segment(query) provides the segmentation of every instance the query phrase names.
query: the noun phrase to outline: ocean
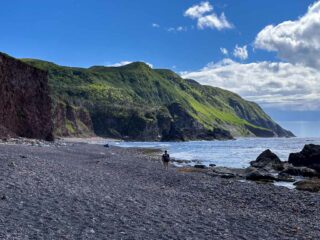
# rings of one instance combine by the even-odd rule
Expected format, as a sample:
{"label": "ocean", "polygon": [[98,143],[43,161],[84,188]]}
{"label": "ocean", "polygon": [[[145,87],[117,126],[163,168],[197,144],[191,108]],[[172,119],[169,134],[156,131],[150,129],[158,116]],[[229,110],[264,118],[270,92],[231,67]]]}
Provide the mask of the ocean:
{"label": "ocean", "polygon": [[305,144],[320,144],[320,138],[240,138],[236,140],[220,141],[201,141],[179,142],[112,142],[109,144],[121,147],[159,148],[163,150],[168,150],[170,156],[177,159],[192,160],[199,160],[204,165],[215,164],[221,166],[239,168],[244,168],[249,166],[250,161],[255,160],[260,153],[267,149],[269,149],[278,155],[281,160],[286,161],[290,153],[301,151]]}

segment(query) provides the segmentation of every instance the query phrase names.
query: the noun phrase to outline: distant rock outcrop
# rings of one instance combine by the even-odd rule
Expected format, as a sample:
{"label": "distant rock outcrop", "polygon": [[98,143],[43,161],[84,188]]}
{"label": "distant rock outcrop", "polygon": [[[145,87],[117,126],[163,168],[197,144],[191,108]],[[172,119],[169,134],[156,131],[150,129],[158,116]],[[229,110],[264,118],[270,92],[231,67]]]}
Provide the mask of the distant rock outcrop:
{"label": "distant rock outcrop", "polygon": [[302,166],[311,168],[316,169],[319,173],[320,171],[320,145],[308,144],[310,145],[305,145],[302,151],[298,153],[291,153],[289,156],[289,163],[290,163],[295,166]]}
{"label": "distant rock outcrop", "polygon": [[35,138],[49,140],[53,140],[53,127],[51,115],[51,102],[49,92],[47,73],[8,56],[4,54],[0,53],[0,137],[13,137],[17,136],[31,138]]}

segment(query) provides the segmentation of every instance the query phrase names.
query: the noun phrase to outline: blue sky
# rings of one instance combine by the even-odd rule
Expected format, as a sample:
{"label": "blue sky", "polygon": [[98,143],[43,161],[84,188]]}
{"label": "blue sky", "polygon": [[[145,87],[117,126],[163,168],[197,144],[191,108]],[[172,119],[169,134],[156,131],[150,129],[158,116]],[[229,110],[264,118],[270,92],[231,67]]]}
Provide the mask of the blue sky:
{"label": "blue sky", "polygon": [[[263,1],[249,0],[220,0],[210,1],[218,15],[224,12],[228,20],[234,25],[234,29],[225,29],[221,31],[213,29],[191,29],[192,26],[196,27],[196,21],[184,16],[184,12],[192,6],[201,2],[192,0],[139,0],[135,1],[127,0],[59,0],[53,1],[31,0],[21,0],[18,5],[16,1],[2,1],[0,20],[2,24],[0,42],[1,50],[17,57],[28,57],[46,59],[60,64],[86,67],[92,65],[110,64],[123,61],[143,60],[151,63],[156,67],[162,67],[171,68],[176,65],[176,71],[192,71],[200,68],[209,62],[220,60],[223,56],[220,51],[220,47],[231,49],[236,45],[252,44],[257,33],[268,24],[276,24],[289,19],[295,19],[306,12],[307,7],[314,1],[300,0]],[[254,54],[250,54],[248,61],[274,59],[275,55],[264,51],[258,51]],[[178,26],[189,27],[187,32],[170,32],[166,29],[180,27]],[[153,23],[159,24],[160,28],[152,28]],[[249,53],[253,50],[249,47]]]}
{"label": "blue sky", "polygon": [[57,0],[53,1],[33,0],[21,0],[18,5],[16,1],[2,1],[0,19],[1,25],[0,50],[18,58],[38,58],[69,66],[88,67],[94,65],[119,65],[133,61],[144,61],[150,63],[155,68],[169,68],[188,78],[192,78],[203,84],[221,87],[237,93],[249,100],[257,102],[277,120],[288,121],[287,116],[293,121],[319,121],[320,103],[320,2],[315,0],[198,0]]}

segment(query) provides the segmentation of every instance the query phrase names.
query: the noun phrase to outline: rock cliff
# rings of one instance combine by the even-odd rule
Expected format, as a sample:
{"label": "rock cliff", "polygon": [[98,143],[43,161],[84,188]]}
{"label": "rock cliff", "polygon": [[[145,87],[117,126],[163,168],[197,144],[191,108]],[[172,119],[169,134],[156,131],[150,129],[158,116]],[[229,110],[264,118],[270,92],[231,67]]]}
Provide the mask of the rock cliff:
{"label": "rock cliff", "polygon": [[0,133],[0,137],[16,137],[16,136],[49,140],[53,140],[53,126],[51,118],[51,102],[49,94],[48,81],[47,72],[33,67],[20,61],[10,57],[0,52]]}

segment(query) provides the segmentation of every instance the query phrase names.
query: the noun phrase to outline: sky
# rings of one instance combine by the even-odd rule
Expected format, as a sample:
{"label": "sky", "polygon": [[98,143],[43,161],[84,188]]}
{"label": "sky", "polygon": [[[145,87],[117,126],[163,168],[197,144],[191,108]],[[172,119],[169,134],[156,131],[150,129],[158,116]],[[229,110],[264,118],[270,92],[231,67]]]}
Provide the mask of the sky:
{"label": "sky", "polygon": [[[94,65],[118,66],[134,61],[144,61],[154,68],[169,68],[186,78],[192,78],[203,84],[215,86],[230,90],[249,100],[257,102],[276,120],[281,122],[292,129],[294,121],[299,124],[307,122],[320,123],[320,57],[320,2],[313,0],[202,0],[57,0],[53,1],[31,0],[8,1],[2,0],[0,20],[1,24],[0,50],[18,58],[37,58],[68,66],[88,67]],[[316,133],[310,129],[301,132],[309,132],[308,136]]]}

